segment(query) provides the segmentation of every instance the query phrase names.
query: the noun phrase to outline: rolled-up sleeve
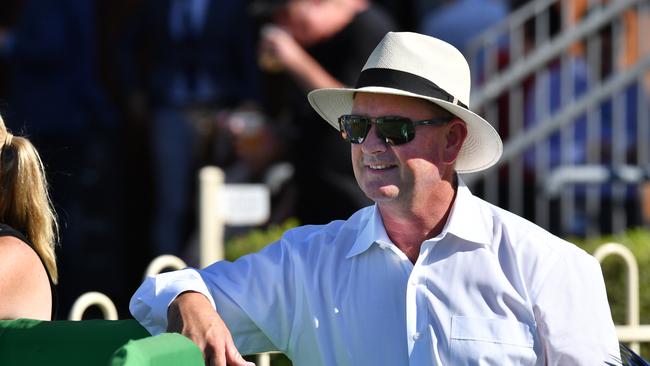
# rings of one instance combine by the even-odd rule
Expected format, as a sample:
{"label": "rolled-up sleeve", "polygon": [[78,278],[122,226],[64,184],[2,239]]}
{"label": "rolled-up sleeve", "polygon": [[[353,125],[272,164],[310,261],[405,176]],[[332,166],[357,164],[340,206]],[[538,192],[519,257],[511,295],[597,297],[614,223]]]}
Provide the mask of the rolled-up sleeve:
{"label": "rolled-up sleeve", "polygon": [[159,334],[167,329],[167,308],[176,297],[183,292],[194,291],[204,294],[208,298],[228,327],[239,351],[244,354],[275,350],[286,352],[289,346],[291,332],[293,327],[296,302],[296,278],[293,265],[288,248],[280,241],[268,246],[260,252],[242,257],[234,262],[220,261],[202,270],[188,269],[161,274],[146,279],[133,296],[130,303],[130,310],[135,319],[141,323],[151,334]]}
{"label": "rolled-up sleeve", "polygon": [[198,271],[189,267],[188,269],[165,273],[152,277],[147,277],[132,297],[129,306],[130,312],[139,323],[153,335],[165,332],[167,327],[167,310],[172,301],[180,294],[187,291],[195,291],[201,293],[206,296],[215,308],[215,303],[206,285]]}

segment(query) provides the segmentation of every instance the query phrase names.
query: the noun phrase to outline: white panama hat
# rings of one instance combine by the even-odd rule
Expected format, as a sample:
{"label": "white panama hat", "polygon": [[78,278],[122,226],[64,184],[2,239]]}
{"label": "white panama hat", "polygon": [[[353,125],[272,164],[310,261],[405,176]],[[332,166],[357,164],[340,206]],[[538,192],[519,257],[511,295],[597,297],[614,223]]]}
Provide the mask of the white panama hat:
{"label": "white panama hat", "polygon": [[503,148],[501,139],[493,127],[484,119],[468,109],[471,83],[469,66],[463,55],[453,46],[436,38],[411,32],[389,32],[375,48],[362,69],[355,88],[330,88],[316,89],[308,94],[308,99],[311,105],[327,122],[338,130],[338,117],[351,112],[354,93],[359,92],[386,94],[414,97],[433,102],[461,119],[467,124],[468,134],[456,162],[456,171],[460,173],[469,173],[484,170],[495,164],[501,156]]}

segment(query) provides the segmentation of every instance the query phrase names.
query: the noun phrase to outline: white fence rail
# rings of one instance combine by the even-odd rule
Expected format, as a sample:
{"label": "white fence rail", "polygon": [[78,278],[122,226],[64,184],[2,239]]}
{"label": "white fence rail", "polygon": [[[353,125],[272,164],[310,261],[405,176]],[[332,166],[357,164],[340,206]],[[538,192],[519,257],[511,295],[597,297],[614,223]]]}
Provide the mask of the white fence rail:
{"label": "white fence rail", "polygon": [[97,292],[87,292],[79,297],[74,303],[69,314],[69,320],[82,320],[83,315],[88,308],[92,306],[97,306],[102,312],[104,319],[111,320],[118,320],[118,314],[115,306],[111,299],[103,293]]}
{"label": "white fence rail", "polygon": [[154,276],[162,272],[167,269],[173,270],[177,270],[182,269],[187,267],[187,264],[181,259],[173,255],[161,255],[152,260],[145,271],[144,277]]}

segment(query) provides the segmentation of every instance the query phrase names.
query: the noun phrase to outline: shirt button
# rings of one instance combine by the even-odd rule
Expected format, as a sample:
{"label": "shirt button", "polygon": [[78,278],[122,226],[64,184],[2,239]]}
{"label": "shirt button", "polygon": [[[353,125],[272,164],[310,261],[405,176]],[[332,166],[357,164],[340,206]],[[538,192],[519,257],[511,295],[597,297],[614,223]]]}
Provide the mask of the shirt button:
{"label": "shirt button", "polygon": [[418,281],[414,279],[413,278],[410,282],[410,283],[412,286],[416,286],[418,285]]}
{"label": "shirt button", "polygon": [[420,333],[418,332],[417,332],[413,334],[412,337],[413,341],[417,341],[420,337]]}

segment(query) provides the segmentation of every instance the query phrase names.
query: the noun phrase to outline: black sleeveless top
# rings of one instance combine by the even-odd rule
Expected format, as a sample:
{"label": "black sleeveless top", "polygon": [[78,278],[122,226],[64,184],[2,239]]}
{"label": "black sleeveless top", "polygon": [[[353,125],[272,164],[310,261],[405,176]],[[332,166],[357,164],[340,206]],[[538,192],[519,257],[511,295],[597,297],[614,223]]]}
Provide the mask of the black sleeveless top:
{"label": "black sleeveless top", "polygon": [[[0,223],[0,237],[6,236],[10,236],[15,237],[22,241],[32,248],[31,243],[23,234],[9,226],[5,224]],[[43,265],[46,271],[50,285],[51,292],[52,296],[52,303],[51,318],[53,321],[56,317],[57,303],[57,294],[55,285],[52,280],[51,276],[45,265],[42,258],[37,254]]]}

